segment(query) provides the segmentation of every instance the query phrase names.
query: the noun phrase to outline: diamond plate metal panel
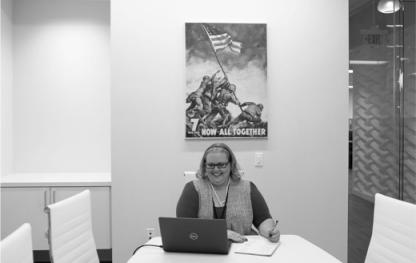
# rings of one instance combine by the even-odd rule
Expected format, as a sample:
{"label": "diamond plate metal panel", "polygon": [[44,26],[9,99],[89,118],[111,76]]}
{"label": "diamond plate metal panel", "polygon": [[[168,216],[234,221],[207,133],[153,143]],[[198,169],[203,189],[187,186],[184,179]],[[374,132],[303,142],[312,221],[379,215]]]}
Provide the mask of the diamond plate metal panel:
{"label": "diamond plate metal panel", "polygon": [[352,185],[352,191],[362,197],[371,200],[376,192],[392,196],[398,196],[398,171],[396,163],[396,157],[394,137],[395,136],[394,99],[389,77],[391,69],[387,63],[386,65],[371,66],[365,65],[354,66],[353,115],[352,129],[353,131],[353,162]]}

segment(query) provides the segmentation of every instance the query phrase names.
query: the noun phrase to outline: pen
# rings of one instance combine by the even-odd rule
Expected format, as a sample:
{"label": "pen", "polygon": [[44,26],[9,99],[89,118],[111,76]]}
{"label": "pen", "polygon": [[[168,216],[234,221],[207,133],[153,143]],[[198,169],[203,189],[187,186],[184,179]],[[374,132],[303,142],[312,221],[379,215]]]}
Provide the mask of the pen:
{"label": "pen", "polygon": [[[275,225],[273,231],[275,229],[279,221],[277,220],[275,220]],[[272,237],[272,233],[270,231],[269,236],[270,237]]]}

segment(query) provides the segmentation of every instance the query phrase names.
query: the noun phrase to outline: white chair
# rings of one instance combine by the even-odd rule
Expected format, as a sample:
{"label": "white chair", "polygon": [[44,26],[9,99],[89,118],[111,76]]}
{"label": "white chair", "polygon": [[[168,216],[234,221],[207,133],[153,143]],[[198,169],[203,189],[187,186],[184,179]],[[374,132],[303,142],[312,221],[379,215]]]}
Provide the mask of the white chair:
{"label": "white chair", "polygon": [[2,263],[33,263],[32,237],[30,224],[25,223],[12,233],[3,239],[0,243],[0,254],[1,252],[0,261]]}
{"label": "white chair", "polygon": [[48,237],[50,249],[50,256],[53,263],[99,263],[96,246],[92,230],[91,210],[90,191],[86,190],[82,192],[66,199],[48,206],[47,210],[49,221]]}
{"label": "white chair", "polygon": [[392,198],[377,193],[375,197],[375,202],[373,226],[373,230],[369,246],[366,257],[365,263],[416,263],[416,205]]}

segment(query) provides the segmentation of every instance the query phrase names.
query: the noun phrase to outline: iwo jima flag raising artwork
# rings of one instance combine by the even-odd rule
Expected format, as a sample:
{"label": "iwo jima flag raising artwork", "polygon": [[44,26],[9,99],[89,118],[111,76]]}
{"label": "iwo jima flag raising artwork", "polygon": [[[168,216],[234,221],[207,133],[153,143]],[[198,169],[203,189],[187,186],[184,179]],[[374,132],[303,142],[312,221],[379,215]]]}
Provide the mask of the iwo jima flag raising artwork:
{"label": "iwo jima flag raising artwork", "polygon": [[266,104],[267,92],[267,43],[266,24],[199,23],[186,23],[186,138],[215,138],[228,137],[241,138],[245,137],[254,138],[267,138],[268,132],[267,113],[268,109]]}

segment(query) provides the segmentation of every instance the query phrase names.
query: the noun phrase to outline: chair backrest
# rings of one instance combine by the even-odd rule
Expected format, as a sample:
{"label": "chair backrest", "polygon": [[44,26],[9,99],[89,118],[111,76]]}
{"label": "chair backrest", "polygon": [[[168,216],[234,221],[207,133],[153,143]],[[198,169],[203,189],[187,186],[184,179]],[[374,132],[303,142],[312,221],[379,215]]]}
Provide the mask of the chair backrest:
{"label": "chair backrest", "polygon": [[416,263],[416,205],[410,203],[385,196],[380,194],[376,194],[375,199],[373,230],[369,246],[366,257],[365,263],[385,263],[389,262],[400,263]]}
{"label": "chair backrest", "polygon": [[0,243],[1,253],[0,260],[1,263],[33,263],[32,237],[30,224],[25,223],[12,233],[3,239]]}
{"label": "chair backrest", "polygon": [[48,206],[49,229],[48,234],[51,261],[54,263],[99,263],[94,237],[92,230],[91,210],[90,191],[86,190],[82,192],[66,199]]}

